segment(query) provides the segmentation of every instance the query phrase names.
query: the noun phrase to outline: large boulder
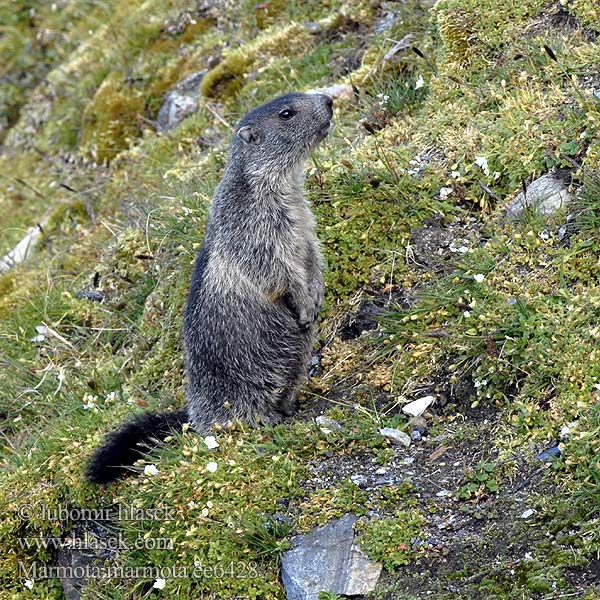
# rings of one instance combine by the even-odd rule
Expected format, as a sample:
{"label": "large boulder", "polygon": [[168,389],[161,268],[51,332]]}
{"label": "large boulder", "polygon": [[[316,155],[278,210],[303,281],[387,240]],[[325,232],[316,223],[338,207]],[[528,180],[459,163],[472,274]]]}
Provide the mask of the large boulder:
{"label": "large boulder", "polygon": [[288,600],[317,600],[320,592],[325,591],[347,596],[353,596],[366,594],[374,589],[381,572],[381,564],[371,561],[356,543],[353,528],[356,518],[353,514],[347,514],[338,520],[333,521],[306,534],[292,538],[292,548],[284,553],[282,559],[282,578]]}

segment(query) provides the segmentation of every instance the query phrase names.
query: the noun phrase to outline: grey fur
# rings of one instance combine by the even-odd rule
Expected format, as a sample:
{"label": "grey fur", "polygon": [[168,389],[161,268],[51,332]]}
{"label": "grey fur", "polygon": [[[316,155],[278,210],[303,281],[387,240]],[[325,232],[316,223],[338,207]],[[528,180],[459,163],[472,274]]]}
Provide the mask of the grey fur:
{"label": "grey fur", "polygon": [[88,481],[105,484],[124,474],[152,443],[180,427],[187,417],[198,432],[206,432],[217,424],[226,427],[237,420],[252,424],[277,423],[296,411],[296,392],[305,375],[316,332],[316,321],[324,295],[322,274],[323,262],[315,230],[314,218],[301,190],[305,160],[310,152],[328,133],[333,113],[331,98],[322,94],[287,94],[252,111],[239,123],[232,141],[229,159],[222,179],[216,190],[203,244],[197,259],[185,312],[184,327],[188,375],[187,408],[175,413],[145,413],[108,434],[101,446],[94,451],[86,470]]}
{"label": "grey fur", "polygon": [[305,162],[310,152],[328,133],[333,112],[331,98],[321,94],[286,94],[252,111],[239,124],[234,135],[224,176],[216,190],[203,245],[197,260],[184,320],[184,337],[187,351],[188,393],[188,415],[196,430],[204,432],[216,423],[225,426],[237,420],[252,424],[277,423],[296,411],[296,390],[304,378],[316,332],[315,322],[323,300],[322,257],[315,231],[315,220],[301,189]]}

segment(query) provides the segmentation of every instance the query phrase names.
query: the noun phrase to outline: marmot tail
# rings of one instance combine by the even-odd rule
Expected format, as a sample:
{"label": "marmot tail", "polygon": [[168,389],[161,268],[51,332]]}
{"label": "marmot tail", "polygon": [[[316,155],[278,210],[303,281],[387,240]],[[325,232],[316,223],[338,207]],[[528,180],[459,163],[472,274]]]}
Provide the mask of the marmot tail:
{"label": "marmot tail", "polygon": [[181,430],[183,424],[189,420],[186,408],[178,411],[168,412],[152,412],[144,413],[125,423],[115,430],[107,434],[100,447],[95,450],[87,466],[86,475],[89,482],[96,484],[104,484],[114,481],[127,472],[136,461],[144,456],[150,446],[156,445],[156,440],[160,440],[172,433]]}

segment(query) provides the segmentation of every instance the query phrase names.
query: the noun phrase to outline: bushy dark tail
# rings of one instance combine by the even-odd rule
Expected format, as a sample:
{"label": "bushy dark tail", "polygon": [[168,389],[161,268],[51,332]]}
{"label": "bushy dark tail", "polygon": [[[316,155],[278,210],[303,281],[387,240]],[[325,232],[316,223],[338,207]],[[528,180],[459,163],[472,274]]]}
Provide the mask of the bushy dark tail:
{"label": "bushy dark tail", "polygon": [[188,421],[187,410],[183,409],[175,412],[150,412],[141,414],[130,421],[124,423],[114,431],[107,434],[101,446],[94,451],[86,470],[86,476],[89,482],[96,484],[104,484],[114,481],[127,472],[131,466],[147,452],[147,446],[152,444],[156,440],[161,440],[171,433],[181,430],[182,424]]}

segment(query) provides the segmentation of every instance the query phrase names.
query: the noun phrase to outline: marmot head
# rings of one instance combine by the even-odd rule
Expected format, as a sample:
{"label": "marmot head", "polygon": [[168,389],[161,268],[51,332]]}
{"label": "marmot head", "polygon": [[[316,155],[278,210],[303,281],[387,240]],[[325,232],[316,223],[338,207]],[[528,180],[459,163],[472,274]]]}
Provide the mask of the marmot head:
{"label": "marmot head", "polygon": [[301,168],[310,151],[328,135],[333,115],[333,101],[328,95],[316,93],[312,94],[290,93],[281,96],[253,110],[242,119],[236,128],[232,144],[232,157],[237,164],[243,164],[245,172],[253,176],[279,179],[296,173]]}

